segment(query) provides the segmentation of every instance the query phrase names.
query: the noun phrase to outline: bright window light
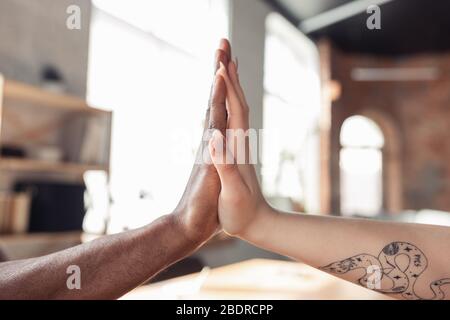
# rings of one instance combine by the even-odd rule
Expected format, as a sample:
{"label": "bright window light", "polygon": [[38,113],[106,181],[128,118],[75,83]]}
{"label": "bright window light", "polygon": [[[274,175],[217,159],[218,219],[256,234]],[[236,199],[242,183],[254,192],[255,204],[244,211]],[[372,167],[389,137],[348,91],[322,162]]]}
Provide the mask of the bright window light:
{"label": "bright window light", "polygon": [[263,124],[264,132],[262,150],[262,177],[264,193],[279,207],[283,206],[287,211],[295,208],[285,204],[295,202],[308,212],[319,212],[319,147],[318,124],[320,105],[320,88],[318,54],[314,44],[278,14],[270,14],[267,20],[267,32],[265,48],[265,59],[264,82],[265,92],[263,110]]}
{"label": "bright window light", "polygon": [[94,105],[104,106],[113,110],[113,125],[111,153],[111,186],[113,202],[109,232],[121,231],[125,228],[135,228],[173,210],[185,187],[192,165],[195,151],[199,144],[204,116],[207,105],[213,73],[212,69],[215,49],[219,43],[220,38],[228,36],[227,0],[205,0],[189,1],[171,0],[159,1],[137,0],[122,1],[114,0],[95,0],[91,28],[88,80],[88,101]]}
{"label": "bright window light", "polygon": [[382,166],[383,160],[382,153],[382,149],[384,145],[384,138],[382,132],[375,122],[363,116],[353,116],[344,121],[341,130],[340,140],[342,148],[340,154],[341,186],[341,211],[343,215],[374,216],[381,213],[382,205]]}

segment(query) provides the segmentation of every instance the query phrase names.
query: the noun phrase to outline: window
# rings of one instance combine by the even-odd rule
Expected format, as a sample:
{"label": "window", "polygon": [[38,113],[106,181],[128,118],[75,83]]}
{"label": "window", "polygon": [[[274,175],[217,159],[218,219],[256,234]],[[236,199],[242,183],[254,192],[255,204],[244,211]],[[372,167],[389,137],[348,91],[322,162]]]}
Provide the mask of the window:
{"label": "window", "polygon": [[265,48],[265,56],[263,122],[264,133],[262,144],[262,179],[264,192],[276,206],[288,210],[295,210],[313,212],[319,212],[319,142],[318,119],[320,107],[320,87],[318,54],[314,44],[294,27],[278,14],[273,13],[267,17],[267,32]]}
{"label": "window", "polygon": [[374,216],[381,213],[383,203],[382,191],[383,181],[383,158],[382,149],[384,145],[384,137],[382,132],[375,122],[366,117],[360,116],[352,116],[344,121],[341,130],[340,138],[341,148],[340,154],[341,198],[341,214],[346,215]]}
{"label": "window", "polygon": [[91,28],[88,80],[88,101],[94,105],[109,107],[114,111],[113,121],[111,167],[111,188],[113,203],[109,233],[140,226],[153,220],[161,214],[168,213],[173,210],[183,191],[191,169],[195,151],[198,146],[211,83],[214,52],[221,38],[228,36],[227,0],[203,0],[194,1],[174,0],[157,1],[140,0],[95,0]]}

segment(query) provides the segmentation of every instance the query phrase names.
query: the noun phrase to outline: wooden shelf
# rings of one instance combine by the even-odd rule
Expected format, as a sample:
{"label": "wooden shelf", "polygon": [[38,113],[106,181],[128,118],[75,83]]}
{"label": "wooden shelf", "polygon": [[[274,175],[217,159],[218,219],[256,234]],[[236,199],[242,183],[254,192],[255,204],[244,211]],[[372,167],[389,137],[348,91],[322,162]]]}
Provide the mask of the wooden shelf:
{"label": "wooden shelf", "polygon": [[9,102],[20,102],[25,103],[28,105],[53,108],[63,111],[74,111],[92,113],[109,113],[111,112],[91,107],[82,99],[80,98],[64,94],[55,93],[26,84],[11,80],[4,79],[4,90],[3,95],[6,102],[4,106],[7,106]]}
{"label": "wooden shelf", "polygon": [[76,163],[60,162],[62,163],[54,162],[49,162],[38,160],[27,159],[13,158],[0,158],[0,170],[6,171],[27,172],[36,172],[73,174],[74,175],[81,175],[85,172],[91,170],[97,170],[109,172],[107,166],[99,165],[80,164]]}

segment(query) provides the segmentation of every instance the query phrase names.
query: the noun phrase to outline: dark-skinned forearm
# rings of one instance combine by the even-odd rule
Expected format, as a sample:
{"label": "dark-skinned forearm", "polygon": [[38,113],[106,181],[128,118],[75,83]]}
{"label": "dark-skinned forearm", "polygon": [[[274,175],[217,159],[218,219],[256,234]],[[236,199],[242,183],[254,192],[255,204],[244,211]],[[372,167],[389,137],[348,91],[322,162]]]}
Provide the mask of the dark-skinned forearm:
{"label": "dark-skinned forearm", "polygon": [[[149,225],[139,229],[108,236],[62,251],[42,257],[8,262],[0,264],[0,299],[112,299],[117,298],[149,279],[163,269],[187,255],[197,248],[201,243],[186,237],[176,215],[167,215]],[[81,272],[81,289],[68,289],[66,283],[69,276],[66,272],[69,265],[77,265]]]}

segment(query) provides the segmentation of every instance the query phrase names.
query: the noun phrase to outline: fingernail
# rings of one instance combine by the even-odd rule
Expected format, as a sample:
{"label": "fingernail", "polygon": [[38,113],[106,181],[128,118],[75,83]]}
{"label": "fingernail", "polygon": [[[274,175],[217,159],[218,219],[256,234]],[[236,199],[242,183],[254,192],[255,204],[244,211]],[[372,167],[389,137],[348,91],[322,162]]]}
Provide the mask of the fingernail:
{"label": "fingernail", "polygon": [[235,56],[235,61],[236,71],[238,68],[238,58],[239,57]]}
{"label": "fingernail", "polygon": [[221,60],[219,64],[220,64],[220,66],[221,70],[222,68],[226,70],[225,66]]}

